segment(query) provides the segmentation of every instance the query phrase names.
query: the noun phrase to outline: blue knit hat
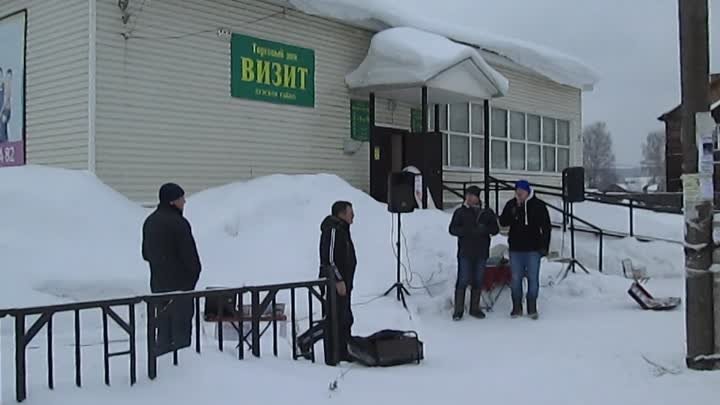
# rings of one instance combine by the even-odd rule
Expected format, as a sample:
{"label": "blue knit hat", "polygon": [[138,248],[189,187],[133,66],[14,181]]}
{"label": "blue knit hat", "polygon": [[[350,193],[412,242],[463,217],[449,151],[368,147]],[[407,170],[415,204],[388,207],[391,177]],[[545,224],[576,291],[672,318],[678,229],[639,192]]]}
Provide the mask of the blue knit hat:
{"label": "blue knit hat", "polygon": [[519,189],[527,191],[529,194],[531,191],[531,187],[528,181],[526,180],[520,180],[515,183],[515,188],[516,190]]}

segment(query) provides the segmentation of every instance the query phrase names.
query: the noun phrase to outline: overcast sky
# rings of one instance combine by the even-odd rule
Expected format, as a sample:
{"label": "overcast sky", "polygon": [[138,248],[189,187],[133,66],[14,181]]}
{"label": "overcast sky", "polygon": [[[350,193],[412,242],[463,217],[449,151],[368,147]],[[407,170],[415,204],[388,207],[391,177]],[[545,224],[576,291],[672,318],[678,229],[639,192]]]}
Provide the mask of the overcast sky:
{"label": "overcast sky", "polygon": [[[581,59],[598,72],[602,79],[593,91],[583,95],[583,117],[585,125],[598,120],[606,121],[612,133],[618,164],[637,166],[641,158],[641,145],[648,132],[664,127],[656,118],[680,102],[680,90],[677,0],[452,0],[460,6],[447,8],[450,1],[443,2],[424,0],[426,7],[439,15],[448,15],[485,31],[531,41],[552,47]],[[711,12],[711,71],[720,71],[720,10],[720,0],[710,0]]]}

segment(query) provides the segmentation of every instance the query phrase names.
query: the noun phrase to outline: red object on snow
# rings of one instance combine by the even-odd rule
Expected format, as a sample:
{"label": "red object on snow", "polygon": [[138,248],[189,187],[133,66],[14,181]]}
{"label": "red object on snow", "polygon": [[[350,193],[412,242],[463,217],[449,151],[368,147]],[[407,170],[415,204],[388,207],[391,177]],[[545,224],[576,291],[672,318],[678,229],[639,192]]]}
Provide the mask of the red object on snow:
{"label": "red object on snow", "polygon": [[489,291],[509,285],[512,279],[512,274],[509,264],[504,264],[487,266],[485,270],[483,289],[485,291]]}

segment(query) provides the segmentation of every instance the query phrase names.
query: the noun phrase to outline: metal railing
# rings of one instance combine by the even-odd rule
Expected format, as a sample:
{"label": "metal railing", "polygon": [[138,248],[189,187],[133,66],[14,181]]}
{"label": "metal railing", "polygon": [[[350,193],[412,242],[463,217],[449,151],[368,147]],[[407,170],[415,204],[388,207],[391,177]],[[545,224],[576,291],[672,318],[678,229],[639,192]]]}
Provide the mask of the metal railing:
{"label": "metal railing", "polygon": [[[599,237],[598,252],[598,261],[597,268],[601,273],[603,270],[603,255],[605,231],[600,227],[574,215],[572,204],[568,206],[558,207],[548,202],[544,201],[545,205],[549,208],[563,215],[563,222],[559,225],[555,224],[555,227],[562,227],[563,230],[569,229],[571,240],[571,255],[575,259],[575,231],[578,230],[575,226],[576,221],[590,228],[591,232]],[[496,206],[495,210],[500,216],[500,209],[499,204],[501,191],[510,191],[514,190],[514,183],[507,181],[491,177],[491,181],[494,183],[495,201]],[[538,192],[534,185],[533,186],[537,193],[542,195],[542,191]]]}
{"label": "metal railing", "polygon": [[[626,194],[619,196],[587,191],[585,195],[586,201],[604,205],[628,208],[627,232],[604,229],[603,234],[607,236],[620,237],[634,237],[640,240],[659,240],[669,242],[679,242],[681,241],[651,235],[637,234],[635,218],[637,210],[649,211],[657,213],[682,214],[682,209],[664,206],[650,205],[646,204],[639,199],[633,198],[632,195]],[[470,182],[466,181],[443,181],[444,190],[462,199],[467,188],[471,185],[477,185],[483,188],[483,181]],[[562,187],[536,183],[530,183],[537,194],[563,199]],[[500,190],[500,183],[510,184],[511,183],[490,176],[490,187],[495,193],[495,210],[499,210],[499,191],[509,191],[505,189]],[[599,231],[593,227],[588,228],[576,227],[577,232],[599,235]],[[613,201],[621,198],[628,201]]]}
{"label": "metal railing", "polygon": [[[271,285],[148,295],[136,297],[0,310],[0,318],[14,317],[15,359],[15,381],[16,401],[21,402],[27,399],[27,379],[28,371],[27,354],[28,346],[44,327],[47,335],[47,386],[52,390],[55,386],[54,374],[53,321],[58,314],[71,312],[74,316],[74,344],[75,386],[82,387],[81,315],[89,311],[100,311],[102,316],[103,371],[105,384],[110,385],[110,359],[121,356],[127,356],[131,386],[137,382],[137,336],[136,305],[146,304],[147,310],[147,375],[153,381],[157,376],[157,333],[160,308],[167,310],[178,300],[191,300],[194,308],[195,351],[200,354],[202,349],[200,330],[201,326],[200,302],[204,298],[207,311],[208,299],[218,302],[232,302],[228,309],[223,305],[219,305],[219,315],[212,318],[212,322],[217,324],[217,344],[220,351],[224,350],[223,324],[231,323],[238,334],[238,358],[243,359],[246,344],[250,349],[254,357],[261,357],[261,337],[272,324],[273,355],[278,357],[278,321],[287,321],[286,315],[276,316],[278,292],[289,291],[290,295],[292,354],[293,361],[298,359],[296,325],[298,321],[296,308],[297,290],[307,290],[307,320],[310,328],[320,322],[324,322],[325,336],[331,336],[330,341],[324,340],[324,345],[332,345],[324,351],[332,357],[326,360],[327,364],[336,365],[338,361],[337,342],[337,307],[334,282],[328,279],[320,279],[312,281]],[[127,335],[128,349],[117,352],[110,352],[109,324],[111,319]],[[313,301],[319,301],[323,314],[319,322],[313,319]],[[178,348],[173,348],[173,364],[178,366]],[[120,317],[117,308],[127,308],[128,318]],[[249,313],[245,311],[244,298],[248,294],[250,299]],[[33,316],[38,316],[27,329],[27,322]],[[315,362],[314,348],[310,348],[311,361]],[[244,322],[249,322],[251,326],[245,334]],[[261,330],[261,322],[269,323]],[[268,316],[268,309],[272,304],[272,310]]]}

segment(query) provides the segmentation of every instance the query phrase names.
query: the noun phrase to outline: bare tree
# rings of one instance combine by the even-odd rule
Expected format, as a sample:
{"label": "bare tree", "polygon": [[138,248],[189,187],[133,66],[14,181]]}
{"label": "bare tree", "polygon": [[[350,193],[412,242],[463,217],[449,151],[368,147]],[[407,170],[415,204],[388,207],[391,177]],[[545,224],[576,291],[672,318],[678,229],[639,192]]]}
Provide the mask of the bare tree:
{"label": "bare tree", "polygon": [[665,176],[665,135],[664,131],[653,131],[648,134],[642,148],[643,158],[642,164],[644,173],[648,176],[652,176],[656,181]]}
{"label": "bare tree", "polygon": [[615,171],[615,155],[613,149],[612,138],[605,122],[596,122],[584,128],[583,135],[583,163],[589,188],[603,189],[612,184],[617,183],[617,174]]}

